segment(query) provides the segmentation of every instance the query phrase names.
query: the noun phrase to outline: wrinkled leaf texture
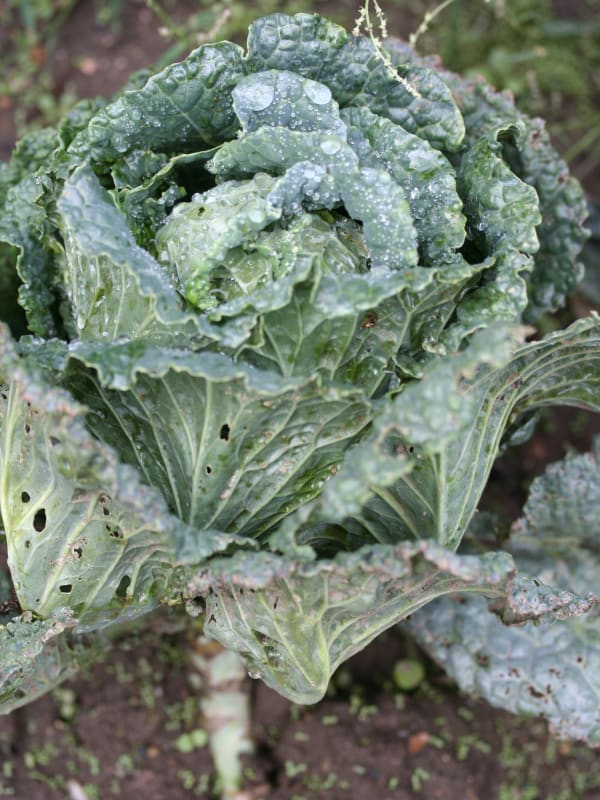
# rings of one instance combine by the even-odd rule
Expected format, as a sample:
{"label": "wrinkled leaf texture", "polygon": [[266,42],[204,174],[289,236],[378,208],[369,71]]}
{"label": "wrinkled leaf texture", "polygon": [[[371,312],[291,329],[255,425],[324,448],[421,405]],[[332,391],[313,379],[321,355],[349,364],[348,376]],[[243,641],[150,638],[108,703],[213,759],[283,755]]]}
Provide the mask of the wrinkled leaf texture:
{"label": "wrinkled leaf texture", "polygon": [[[584,739],[596,747],[600,742],[600,686],[599,682],[600,622],[597,607],[582,615],[507,627],[491,615],[482,613],[481,600],[471,596],[438,600],[412,617],[408,627],[418,640],[451,675],[465,691],[478,694],[490,702],[515,712],[547,718],[556,734],[562,738]],[[523,517],[514,524],[508,547],[518,566],[529,571],[535,568],[544,581],[565,590],[585,592],[598,586],[598,537],[600,533],[600,483],[599,440],[594,450],[588,453],[569,456],[547,468],[546,473],[533,481]]]}
{"label": "wrinkled leaf texture", "polygon": [[192,614],[204,603],[206,632],[246,656],[253,673],[290,698],[309,703],[321,698],[333,669],[385,629],[436,598],[462,589],[484,596],[504,621],[582,613],[593,604],[584,587],[546,583],[533,559],[521,568],[536,581],[518,575],[510,553],[457,554],[506,431],[540,405],[557,402],[598,410],[599,326],[595,317],[528,345],[520,325],[561,304],[580,276],[576,257],[583,241],[584,196],[548,142],[542,123],[519,114],[508,97],[453,75],[399,43],[390,44],[390,56],[415,93],[391,76],[368,39],[356,38],[317,14],[273,15],[252,24],[246,50],[227,42],[205,45],[155,75],[139,75],[112,100],[80,103],[57,128],[28,135],[0,171],[0,319],[0,386],[0,515],[5,528],[11,577],[23,614],[0,626],[0,709],[10,710],[70,675],[106,627],[141,616],[163,603],[185,605]]}

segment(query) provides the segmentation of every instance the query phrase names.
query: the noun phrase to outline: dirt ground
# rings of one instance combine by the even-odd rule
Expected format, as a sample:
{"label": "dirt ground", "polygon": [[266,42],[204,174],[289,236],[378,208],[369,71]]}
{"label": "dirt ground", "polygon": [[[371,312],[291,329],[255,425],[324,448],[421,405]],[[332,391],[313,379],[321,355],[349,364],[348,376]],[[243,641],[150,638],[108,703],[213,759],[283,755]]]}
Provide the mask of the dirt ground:
{"label": "dirt ground", "polygon": [[[407,643],[393,630],[348,664],[334,682],[332,695],[313,707],[294,706],[259,683],[251,683],[256,754],[246,759],[245,782],[249,798],[256,800],[428,800],[600,800],[600,756],[582,746],[556,742],[547,732],[544,722],[518,719],[460,694],[431,664],[426,664],[427,676],[413,693],[395,691],[391,678],[394,663],[407,655]],[[198,696],[188,686],[185,667],[185,638],[146,634],[138,641],[116,648],[90,673],[0,720],[0,795],[26,800],[105,800],[128,797],[149,800],[181,800],[210,797],[211,767],[207,747],[190,748],[188,742],[201,724]]]}
{"label": "dirt ground", "polygon": [[[331,695],[314,707],[295,707],[259,683],[247,680],[252,695],[255,754],[247,758],[245,776],[248,796],[257,800],[456,800],[600,800],[600,755],[583,746],[556,742],[542,722],[516,718],[463,695],[397,631],[391,631],[345,665],[333,683]],[[211,765],[206,746],[190,746],[190,734],[201,726],[199,699],[189,685],[186,672],[186,636],[147,633],[114,648],[101,664],[38,701],[0,720],[0,796],[26,800],[103,800],[142,797],[146,800],[179,800],[210,797]],[[72,87],[79,96],[110,95],[131,71],[151,64],[165,48],[154,16],[143,2],[126,2],[121,35],[98,25],[91,3],[80,3],[63,29],[60,45],[45,65],[58,75],[58,88]],[[516,518],[532,476],[540,473],[547,462],[561,458],[568,446],[585,451],[593,433],[600,432],[600,420],[584,413],[559,412],[547,415],[536,438],[497,463],[485,501],[486,507],[505,506]],[[408,657],[425,665],[425,677],[413,692],[399,692],[391,679],[395,662]],[[0,158],[8,157],[14,138],[12,108],[0,110]],[[183,19],[198,6],[194,0],[182,0],[175,11]],[[0,47],[6,46],[11,32],[0,30]]]}

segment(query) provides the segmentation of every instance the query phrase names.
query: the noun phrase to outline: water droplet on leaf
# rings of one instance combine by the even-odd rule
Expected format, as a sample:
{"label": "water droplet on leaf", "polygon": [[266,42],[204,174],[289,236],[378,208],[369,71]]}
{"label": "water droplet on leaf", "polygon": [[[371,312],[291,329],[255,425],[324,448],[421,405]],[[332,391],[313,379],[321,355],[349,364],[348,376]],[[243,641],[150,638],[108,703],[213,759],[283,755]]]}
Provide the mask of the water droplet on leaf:
{"label": "water droplet on leaf", "polygon": [[333,155],[339,151],[341,147],[341,143],[339,139],[333,138],[325,138],[322,142],[320,146],[321,150],[328,155]]}
{"label": "water droplet on leaf", "polygon": [[253,679],[258,679],[262,678],[262,672],[256,668],[254,667],[253,667],[248,669],[248,676]]}
{"label": "water droplet on leaf", "polygon": [[177,64],[172,67],[171,75],[175,80],[182,81],[186,80],[187,76],[186,70],[184,66],[180,64],[178,66]]}
{"label": "water droplet on leaf", "polygon": [[273,101],[274,97],[274,88],[272,85],[264,84],[262,85],[256,84],[247,88],[245,95],[246,102],[249,108],[255,111],[265,110]]}
{"label": "water droplet on leaf", "polygon": [[258,225],[263,225],[266,218],[264,212],[261,210],[256,208],[252,209],[248,213],[248,219],[252,222]]}
{"label": "water droplet on leaf", "polygon": [[304,89],[305,95],[314,103],[318,105],[323,105],[328,104],[332,98],[331,90],[325,85],[315,82],[310,81],[305,84]]}

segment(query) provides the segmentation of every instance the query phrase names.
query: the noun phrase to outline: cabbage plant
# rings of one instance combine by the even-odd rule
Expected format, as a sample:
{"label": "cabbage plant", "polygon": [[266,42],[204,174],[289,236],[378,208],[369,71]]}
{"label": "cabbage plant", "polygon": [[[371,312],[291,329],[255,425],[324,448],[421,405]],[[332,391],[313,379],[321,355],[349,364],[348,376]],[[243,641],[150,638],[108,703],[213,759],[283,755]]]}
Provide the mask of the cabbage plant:
{"label": "cabbage plant", "polygon": [[[0,705],[5,711],[27,702],[69,676],[128,622],[166,605],[203,619],[204,633],[242,656],[250,673],[294,701],[310,704],[322,698],[334,669],[385,629],[409,617],[418,637],[458,676],[496,670],[510,626],[541,619],[535,637],[520,636],[523,658],[513,692],[488,691],[491,701],[549,716],[559,727],[572,711],[575,680],[585,673],[591,694],[578,696],[579,727],[562,730],[598,741],[598,654],[594,630],[595,540],[585,531],[526,524],[528,554],[522,559],[488,535],[476,509],[498,452],[530,433],[537,408],[554,403],[596,410],[600,407],[600,323],[595,315],[538,339],[532,326],[544,312],[558,308],[581,277],[577,257],[585,238],[583,193],[552,147],[541,121],[520,114],[510,97],[452,74],[399,41],[386,40],[387,61],[368,37],[355,36],[316,14],[274,14],[252,24],[246,50],[230,42],[203,45],[182,61],[152,75],[136,75],[113,100],[81,102],[57,128],[26,135],[0,173],[0,318],[0,510],[11,582],[19,608],[5,604],[0,633]],[[587,641],[576,672],[551,684],[553,703],[534,702],[535,647],[551,659],[556,635]],[[587,566],[586,580],[570,580],[564,561],[567,550]],[[432,602],[459,592],[474,600],[457,606]],[[486,630],[486,657],[478,660],[475,641]],[[482,691],[485,680],[468,679],[468,686]]]}

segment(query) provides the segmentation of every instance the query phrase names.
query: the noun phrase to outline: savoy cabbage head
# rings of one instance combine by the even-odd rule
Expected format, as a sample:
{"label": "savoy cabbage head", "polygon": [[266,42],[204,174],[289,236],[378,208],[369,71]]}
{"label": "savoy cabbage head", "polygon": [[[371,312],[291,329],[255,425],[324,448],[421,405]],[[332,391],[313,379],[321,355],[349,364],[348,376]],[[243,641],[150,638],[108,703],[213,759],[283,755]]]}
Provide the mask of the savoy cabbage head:
{"label": "savoy cabbage head", "polygon": [[[399,82],[367,38],[356,37],[315,14],[271,15],[252,24],[246,51],[229,41],[204,46],[155,75],[137,77],[111,101],[82,102],[57,128],[27,135],[0,171],[0,385],[0,510],[12,583],[22,613],[0,625],[0,705],[9,711],[71,674],[110,627],[167,603],[204,616],[205,633],[245,656],[250,672],[295,701],[312,702],[322,697],[333,669],[384,630],[439,597],[463,590],[485,598],[470,613],[494,621],[486,604],[508,624],[580,614],[595,604],[589,586],[547,584],[541,571],[549,556],[530,554],[520,575],[510,552],[488,549],[469,531],[469,546],[459,550],[500,447],[524,434],[536,408],[553,402],[600,409],[600,324],[595,316],[540,340],[525,343],[529,323],[560,305],[581,276],[576,258],[584,240],[584,195],[550,145],[543,123],[518,113],[509,97],[444,71],[397,41],[387,45]],[[600,738],[600,723],[588,706],[584,735]],[[426,642],[426,617],[414,616],[415,631]]]}

